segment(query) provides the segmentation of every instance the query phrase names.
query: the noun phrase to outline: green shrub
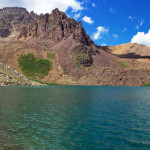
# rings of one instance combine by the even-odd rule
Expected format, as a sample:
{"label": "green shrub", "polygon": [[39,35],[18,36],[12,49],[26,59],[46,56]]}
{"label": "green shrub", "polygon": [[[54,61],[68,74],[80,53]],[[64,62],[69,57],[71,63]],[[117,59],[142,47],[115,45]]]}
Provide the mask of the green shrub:
{"label": "green shrub", "polygon": [[49,51],[48,53],[47,51],[47,57],[50,59],[55,59],[55,54],[53,52]]}
{"label": "green shrub", "polygon": [[75,65],[79,68],[83,68],[84,67],[82,63],[81,65],[81,62],[74,58],[73,60],[74,60]]}
{"label": "green shrub", "polygon": [[30,77],[34,78],[38,77],[40,78],[44,78],[44,76],[47,76],[49,72],[52,68],[52,66],[51,62],[47,59],[39,59],[36,57],[35,56],[33,53],[29,53],[27,54],[21,54],[18,59],[19,66],[24,74]]}
{"label": "green shrub", "polygon": [[120,65],[120,67],[124,68],[129,66],[128,65],[128,64],[122,61],[116,61],[116,63]]}

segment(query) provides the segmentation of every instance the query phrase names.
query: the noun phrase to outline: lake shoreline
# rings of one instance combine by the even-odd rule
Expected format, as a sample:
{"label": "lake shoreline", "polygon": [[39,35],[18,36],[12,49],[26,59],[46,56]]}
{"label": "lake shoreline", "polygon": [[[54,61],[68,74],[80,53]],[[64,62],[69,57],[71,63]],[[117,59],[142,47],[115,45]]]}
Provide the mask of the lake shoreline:
{"label": "lake shoreline", "polygon": [[55,86],[53,87],[58,86],[65,86],[70,87],[68,86],[73,87],[150,87],[150,86],[143,86],[145,85],[139,86],[131,86],[133,85],[129,86],[125,86],[113,85],[71,85],[65,84],[67,85],[63,84],[54,84],[56,85],[52,84],[47,85],[45,84],[46,85],[42,84],[36,85],[37,84],[33,85],[7,85],[1,86],[0,84],[0,87],[44,87]]}

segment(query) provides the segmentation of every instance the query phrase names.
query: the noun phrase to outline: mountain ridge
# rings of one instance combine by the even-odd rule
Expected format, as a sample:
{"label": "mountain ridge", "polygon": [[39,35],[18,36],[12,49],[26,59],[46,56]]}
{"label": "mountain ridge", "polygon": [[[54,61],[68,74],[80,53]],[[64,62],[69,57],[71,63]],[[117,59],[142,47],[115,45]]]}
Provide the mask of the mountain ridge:
{"label": "mountain ridge", "polygon": [[[53,70],[50,71],[48,76],[41,80],[47,82],[55,81],[59,84],[67,84],[90,85],[126,85],[130,86],[134,85],[141,85],[149,81],[148,77],[150,73],[149,69],[150,67],[149,63],[149,59],[142,58],[138,59],[132,58],[124,58],[114,53],[115,47],[107,47],[97,46],[91,39],[82,26],[82,22],[77,22],[73,19],[69,18],[65,13],[58,10],[57,8],[53,10],[51,14],[44,14],[38,15],[33,12],[28,12],[25,8],[13,7],[8,7],[0,10],[0,60],[11,67],[19,72],[21,71],[18,65],[18,58],[21,53],[32,53],[39,58],[48,59],[47,55],[49,51],[55,54],[55,60],[49,60],[53,62]],[[129,52],[133,48],[127,47],[124,51]],[[115,48],[119,51],[119,47]],[[142,47],[140,51],[142,52]],[[142,59],[142,61],[138,60]]]}
{"label": "mountain ridge", "polygon": [[[13,29],[13,26],[15,26],[15,30],[19,31],[19,35],[17,38],[18,40],[22,38],[33,37],[31,38],[38,37],[43,38],[45,37],[51,39],[55,42],[57,42],[61,41],[64,37],[67,38],[72,34],[73,34],[73,39],[77,40],[77,42],[80,42],[88,46],[94,43],[86,33],[83,27],[81,22],[76,22],[75,19],[70,19],[65,13],[58,10],[58,8],[54,9],[51,14],[44,14],[38,15],[33,12],[29,13],[25,8],[15,7],[7,7],[0,10],[0,16],[2,17],[1,20],[5,21],[6,25],[2,23],[1,26],[6,32],[6,34],[2,35],[0,35],[2,37],[8,37],[11,33]],[[57,32],[50,32],[56,30]]]}

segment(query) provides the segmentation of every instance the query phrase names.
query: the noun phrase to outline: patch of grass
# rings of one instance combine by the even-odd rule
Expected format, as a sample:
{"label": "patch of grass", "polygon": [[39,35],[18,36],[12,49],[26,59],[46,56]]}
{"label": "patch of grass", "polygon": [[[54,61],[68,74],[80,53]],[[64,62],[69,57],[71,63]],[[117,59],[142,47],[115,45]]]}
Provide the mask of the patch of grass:
{"label": "patch of grass", "polygon": [[141,86],[148,86],[149,88],[150,84],[150,83],[145,83]]}
{"label": "patch of grass", "polygon": [[55,54],[53,52],[49,51],[48,53],[47,51],[47,57],[50,59],[55,59]]}
{"label": "patch of grass", "polygon": [[24,74],[29,77],[33,78],[37,78],[37,77],[41,79],[48,75],[49,71],[52,70],[52,63],[47,59],[40,59],[36,57],[33,53],[29,53],[27,54],[20,54],[18,60],[19,66],[21,69],[21,70],[23,73]]}
{"label": "patch of grass", "polygon": [[116,63],[120,65],[120,67],[124,68],[128,67],[128,64],[126,62],[120,61],[116,61]]}
{"label": "patch of grass", "polygon": [[50,85],[57,85],[57,84],[56,80],[55,80],[51,82]]}

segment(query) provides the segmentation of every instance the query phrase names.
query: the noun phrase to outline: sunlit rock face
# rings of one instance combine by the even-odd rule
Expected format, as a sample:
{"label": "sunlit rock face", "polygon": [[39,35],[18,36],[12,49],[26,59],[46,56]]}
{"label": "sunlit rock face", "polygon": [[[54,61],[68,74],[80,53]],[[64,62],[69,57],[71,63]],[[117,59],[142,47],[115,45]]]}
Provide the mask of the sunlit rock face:
{"label": "sunlit rock face", "polygon": [[33,12],[29,13],[25,8],[13,7],[8,7],[0,10],[0,37],[4,38],[10,36],[12,32],[16,31],[18,36],[17,37],[18,39],[25,38],[33,38],[35,37],[41,39],[50,39],[57,43],[63,40],[67,39],[71,36],[76,41],[84,44],[88,46],[94,43],[86,33],[83,27],[81,22],[77,22],[73,19],[71,19],[63,12],[61,12],[57,9],[53,10],[51,14],[44,14],[38,15]]}

